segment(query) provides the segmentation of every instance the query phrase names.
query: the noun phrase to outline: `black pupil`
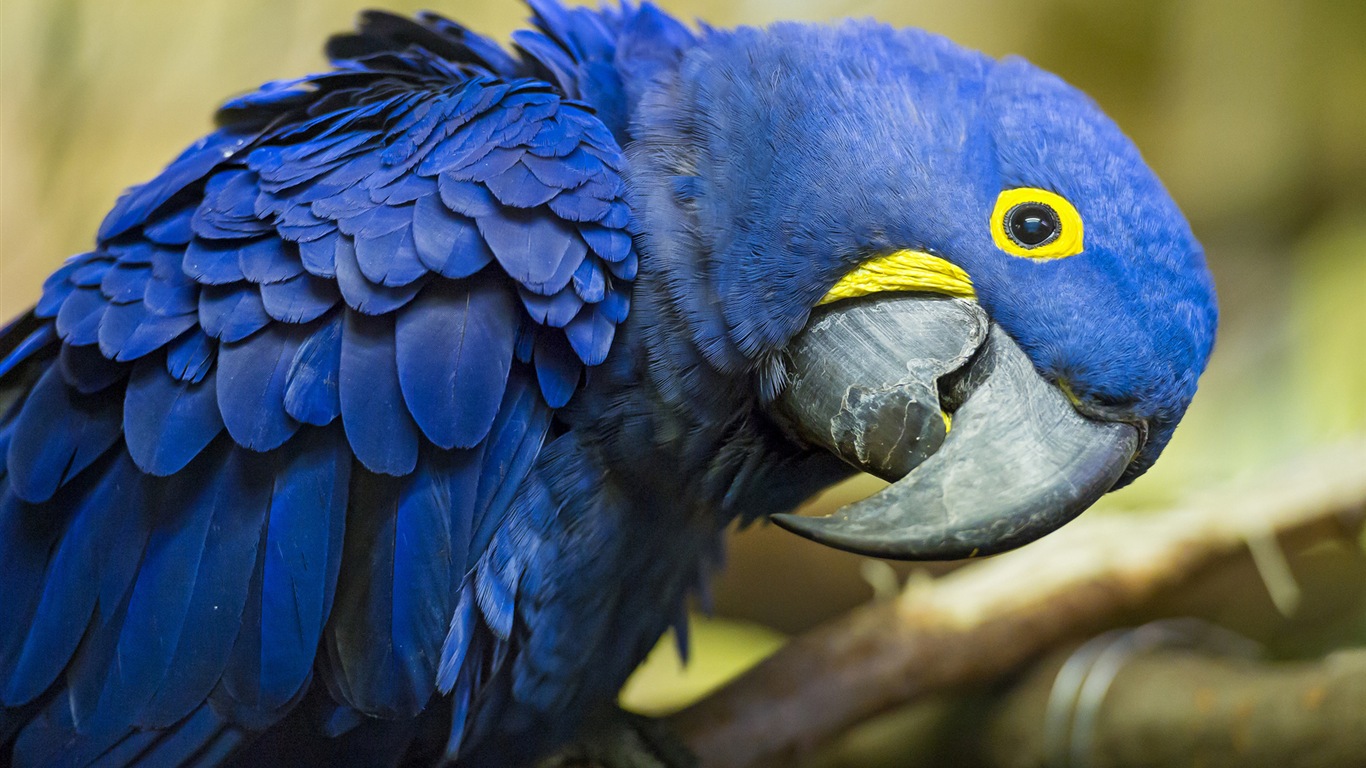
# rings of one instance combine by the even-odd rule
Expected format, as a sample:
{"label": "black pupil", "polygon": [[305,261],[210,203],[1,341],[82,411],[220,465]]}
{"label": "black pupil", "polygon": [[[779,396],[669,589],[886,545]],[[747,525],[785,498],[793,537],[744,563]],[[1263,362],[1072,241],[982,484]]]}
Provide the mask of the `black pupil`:
{"label": "black pupil", "polygon": [[1052,240],[1058,233],[1060,224],[1057,214],[1051,207],[1038,203],[1023,203],[1012,208],[1007,217],[1008,234],[1020,245],[1027,248],[1036,247]]}

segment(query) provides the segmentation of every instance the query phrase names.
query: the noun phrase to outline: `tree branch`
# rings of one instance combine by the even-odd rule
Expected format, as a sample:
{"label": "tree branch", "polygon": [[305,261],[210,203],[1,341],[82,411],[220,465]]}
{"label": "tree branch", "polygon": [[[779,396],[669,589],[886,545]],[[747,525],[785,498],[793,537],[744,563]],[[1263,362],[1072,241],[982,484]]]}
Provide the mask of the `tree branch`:
{"label": "tree branch", "polygon": [[[715,694],[672,717],[671,722],[707,768],[730,768],[790,762],[873,715],[955,686],[994,680],[1058,645],[1096,633],[1119,623],[1123,614],[1218,563],[1261,549],[1263,558],[1295,540],[1358,535],[1366,512],[1366,441],[1355,441],[1289,464],[1272,473],[1201,496],[1176,509],[1153,515],[1089,515],[1025,549],[967,566],[935,581],[913,581],[898,600],[863,607],[798,639]],[[1287,595],[1273,564],[1261,570],[1273,595]]]}

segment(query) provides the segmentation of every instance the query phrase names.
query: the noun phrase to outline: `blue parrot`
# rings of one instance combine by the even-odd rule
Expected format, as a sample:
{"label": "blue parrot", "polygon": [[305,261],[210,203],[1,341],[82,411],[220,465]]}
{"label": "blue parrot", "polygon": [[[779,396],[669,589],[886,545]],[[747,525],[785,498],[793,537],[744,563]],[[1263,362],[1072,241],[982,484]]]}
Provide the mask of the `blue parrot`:
{"label": "blue parrot", "polygon": [[[1081,93],[1017,57],[995,60],[928,33],[867,22],[693,31],[648,3],[585,10],[532,0],[533,28],[513,33],[513,52],[443,17],[372,12],[327,45],[330,71],[266,85],[221,107],[215,130],[113,205],[90,252],[71,258],[48,279],[37,305],[0,330],[0,743],[15,766],[286,764],[513,766],[531,763],[605,719],[620,684],[670,625],[686,639],[684,603],[718,565],[724,529],[763,517],[830,546],[892,558],[952,558],[995,553],[1044,535],[1153,464],[1185,412],[1212,348],[1217,315],[1213,284],[1191,228],[1130,141]],[[895,481],[883,492],[821,519],[785,514],[813,493],[861,468]]]}

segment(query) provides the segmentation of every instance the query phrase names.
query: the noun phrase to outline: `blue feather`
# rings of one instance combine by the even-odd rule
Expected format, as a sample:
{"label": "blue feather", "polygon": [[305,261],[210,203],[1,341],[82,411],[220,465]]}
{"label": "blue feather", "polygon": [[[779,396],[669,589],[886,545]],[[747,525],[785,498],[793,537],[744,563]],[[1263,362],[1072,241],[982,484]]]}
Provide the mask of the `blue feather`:
{"label": "blue feather", "polygon": [[55,491],[91,464],[118,439],[121,425],[117,392],[107,391],[91,395],[81,395],[68,386],[55,366],[46,370],[31,390],[14,423],[12,437],[7,453],[7,465],[11,490],[18,498],[35,503],[49,499]]}
{"label": "blue feather", "polygon": [[434,457],[424,455],[413,475],[403,479],[361,474],[353,481],[351,511],[333,621],[328,624],[327,636],[334,677],[345,702],[368,714],[390,717],[412,716],[422,709],[433,694],[439,650],[452,602],[452,572],[450,491],[440,465],[434,466]]}
{"label": "blue feather", "polygon": [[191,204],[182,207],[172,212],[159,214],[143,225],[142,234],[150,241],[159,245],[170,246],[186,246],[193,238],[192,219],[197,206]]}
{"label": "blue feather", "polygon": [[321,426],[329,423],[341,414],[341,405],[339,391],[342,336],[342,316],[339,312],[322,325],[300,346],[290,367],[284,400],[286,411],[294,418],[302,422]]}
{"label": "blue feather", "polygon": [[263,306],[269,316],[278,321],[289,323],[308,323],[320,317],[339,302],[341,298],[335,282],[309,274],[301,274],[281,282],[260,285],[260,291]]}
{"label": "blue feather", "polygon": [[153,528],[129,601],[114,652],[118,662],[108,668],[91,716],[94,730],[137,724],[146,727],[168,727],[203,702],[225,666],[244,603],[269,496],[269,480],[263,477],[263,461],[221,440],[203,453],[192,471],[169,478],[158,500],[164,515]]}
{"label": "blue feather", "polygon": [[62,345],[58,360],[59,369],[66,382],[82,394],[92,394],[103,390],[127,376],[128,366],[116,363],[103,356],[97,348],[92,346],[80,347]]}
{"label": "blue feather", "polygon": [[323,278],[336,278],[335,253],[341,236],[334,231],[317,239],[299,243],[301,261],[304,267],[310,274]]}
{"label": "blue feather", "polygon": [[258,285],[242,282],[229,285],[207,285],[202,287],[199,300],[198,319],[200,326],[207,335],[223,342],[235,342],[246,338],[270,323],[271,319],[262,302]]}
{"label": "blue feather", "polygon": [[496,216],[500,207],[493,196],[484,185],[474,182],[457,180],[444,174],[439,177],[438,188],[441,201],[452,211],[476,219],[482,216]]}
{"label": "blue feather", "polygon": [[341,561],[351,461],[343,436],[336,430],[306,429],[290,446],[276,469],[264,549],[260,552],[261,583],[255,597],[256,625],[244,624],[225,681],[237,700],[266,711],[280,708],[290,701],[308,680],[323,629],[329,615]]}
{"label": "blue feather", "polygon": [[201,139],[189,148],[154,180],[130,191],[120,198],[101,225],[98,236],[101,241],[109,240],[144,222],[160,206],[187,186],[202,178],[218,165],[227,161],[254,139],[253,135],[233,134],[223,129]]}
{"label": "blue feather", "polygon": [[419,432],[403,401],[395,352],[394,321],[392,316],[372,317],[349,311],[344,320],[341,346],[339,388],[342,420],[348,440],[358,459],[370,470],[378,474],[405,475],[413,470],[418,458]]}
{"label": "blue feather", "polygon": [[572,289],[566,288],[551,296],[543,296],[523,288],[519,288],[518,294],[528,314],[534,322],[556,328],[564,327],[579,313],[584,304],[583,299]]}
{"label": "blue feather", "polygon": [[490,142],[491,146],[483,151],[482,155],[469,161],[450,165],[443,170],[442,176],[461,181],[470,181],[484,183],[502,174],[516,165],[525,152],[524,149],[499,146]]}
{"label": "blue feather", "polygon": [[539,455],[550,426],[551,410],[539,393],[527,370],[514,370],[508,384],[503,403],[486,440],[483,468],[479,480],[473,522],[473,532],[466,561],[474,561],[486,549],[495,532],[501,525],[516,493]]}
{"label": "blue feather", "polygon": [[[41,326],[26,336],[6,355],[0,359],[0,378],[2,378],[14,369],[51,345],[57,340],[57,333],[55,327],[52,323],[44,322]],[[12,330],[7,327],[6,332]]]}
{"label": "blue feather", "polygon": [[[354,244],[358,264],[367,281],[386,286],[403,286],[411,283],[428,273],[415,248],[413,227],[405,226],[399,229],[375,238],[358,237]],[[405,206],[405,214],[411,217],[412,209]]]}
{"label": "blue feather", "polygon": [[269,236],[243,246],[238,252],[238,261],[241,274],[249,281],[259,284],[277,283],[298,276],[304,272],[297,245],[273,236]]}
{"label": "blue feather", "polygon": [[474,274],[493,259],[493,255],[480,234],[474,220],[450,211],[435,194],[418,200],[414,208],[413,237],[417,255],[428,269],[444,277],[461,278]]}
{"label": "blue feather", "polygon": [[569,345],[559,333],[542,332],[537,335],[533,360],[535,364],[537,379],[547,403],[552,408],[562,408],[573,395],[578,385],[582,372],[582,364]]}
{"label": "blue feather", "polygon": [[565,335],[572,348],[585,365],[596,366],[605,361],[614,337],[616,326],[599,308],[591,305],[584,308],[565,328]]}
{"label": "blue feather", "polygon": [[196,329],[168,345],[166,365],[167,371],[175,380],[198,384],[207,375],[213,364],[216,354],[216,347],[213,341],[201,331]]}
{"label": "blue feather", "polygon": [[100,284],[100,290],[109,301],[115,304],[124,304],[141,299],[152,271],[149,265],[119,263],[115,265],[104,274]]}
{"label": "blue feather", "polygon": [[579,225],[579,231],[589,248],[606,261],[612,263],[619,262],[626,258],[632,249],[632,240],[628,233],[620,229],[607,228],[599,225],[585,223]]}
{"label": "blue feather", "polygon": [[101,319],[109,303],[97,289],[81,288],[71,292],[63,302],[56,316],[56,330],[67,343],[79,346],[91,345],[97,343]]}
{"label": "blue feather", "polygon": [[173,270],[168,270],[166,275],[159,269],[154,269],[151,279],[147,281],[141,299],[150,313],[166,317],[184,315],[196,311],[198,305],[199,291],[198,285],[180,270],[178,262]]}
{"label": "blue feather", "polygon": [[[183,272],[200,284],[209,285],[224,285],[245,280],[238,253],[244,248],[252,245],[239,240],[208,240],[196,238],[189,245],[184,254],[182,265]],[[267,237],[256,242],[266,242],[272,239]]]}
{"label": "blue feather", "polygon": [[72,500],[71,522],[49,562],[41,601],[28,623],[14,622],[27,630],[21,653],[3,667],[10,673],[3,684],[5,706],[19,706],[39,696],[56,678],[75,651],[98,601],[104,602],[104,611],[112,611],[132,580],[147,537],[146,505],[140,472],[122,450],[103,466],[92,486],[81,489]]}
{"label": "blue feather", "polygon": [[123,423],[124,437],[130,454],[143,471],[153,475],[164,476],[179,472],[207,446],[225,427],[216,401],[216,376],[211,368],[197,384],[178,380],[167,374],[164,363],[154,357],[147,357],[135,364],[127,389],[123,407]]}
{"label": "blue feather", "polygon": [[400,385],[410,413],[430,441],[443,448],[474,446],[483,440],[498,411],[511,364],[517,324],[514,302],[506,287],[490,279],[475,279],[458,283],[436,281],[398,315],[396,327],[396,350]]}
{"label": "blue feather", "polygon": [[150,314],[143,303],[139,302],[134,304],[110,305],[101,319],[99,333],[99,349],[106,357],[121,362],[133,361],[161,348],[195,325],[197,318],[194,314],[166,317]]}
{"label": "blue feather", "polygon": [[[573,189],[602,174],[604,170],[603,165],[598,159],[581,150],[576,149],[562,157],[544,157],[536,155],[534,146],[528,155],[521,158],[521,162],[537,180],[547,187],[558,190]],[[537,142],[555,138],[543,132],[536,137]]]}
{"label": "blue feather", "polygon": [[600,261],[590,258],[583,261],[573,275],[573,284],[575,292],[587,303],[599,303],[606,297],[607,281]]}
{"label": "blue feather", "polygon": [[560,192],[560,188],[543,183],[523,164],[519,162],[512,165],[502,172],[492,176],[485,181],[488,188],[501,203],[507,206],[522,208],[532,208],[545,204]]}
{"label": "blue feather", "polygon": [[309,335],[310,327],[279,323],[271,323],[262,332],[243,342],[223,344],[218,351],[217,403],[227,430],[237,444],[254,451],[267,451],[276,448],[295,434],[301,424],[287,413],[284,403],[288,374],[300,346]]}
{"label": "blue feather", "polygon": [[586,254],[586,246],[571,226],[553,217],[515,209],[498,209],[494,214],[476,218],[481,233],[500,264],[514,280],[539,293],[555,293],[559,288],[550,289],[550,283],[558,281],[563,269],[568,268],[559,287],[567,283],[580,262]]}
{"label": "blue feather", "polygon": [[92,288],[99,287],[108,272],[115,262],[103,254],[97,254],[96,258],[91,259],[82,264],[68,275],[68,280],[79,288]]}
{"label": "blue feather", "polygon": [[350,238],[340,237],[336,245],[337,284],[343,299],[348,306],[360,313],[370,315],[381,315],[390,313],[407,304],[421,289],[426,281],[419,279],[403,286],[390,287],[372,283],[365,278],[358,264],[355,248]]}

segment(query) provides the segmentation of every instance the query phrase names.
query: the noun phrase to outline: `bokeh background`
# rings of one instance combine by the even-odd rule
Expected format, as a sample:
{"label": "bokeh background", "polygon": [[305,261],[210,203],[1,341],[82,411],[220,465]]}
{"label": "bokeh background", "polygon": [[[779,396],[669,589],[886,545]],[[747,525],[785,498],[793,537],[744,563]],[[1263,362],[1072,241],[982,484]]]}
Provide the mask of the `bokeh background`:
{"label": "bokeh background", "polygon": [[[721,26],[793,19],[825,21],[853,15],[926,28],[993,55],[1021,54],[1088,91],[1132,136],[1185,210],[1207,249],[1221,298],[1222,321],[1216,353],[1194,405],[1163,460],[1146,478],[1101,503],[1110,513],[1143,513],[1219,481],[1255,474],[1313,446],[1366,432],[1366,3],[1353,0],[662,0],[661,5],[679,16]],[[146,179],[207,128],[218,102],[264,81],[318,69],[324,36],[346,28],[357,11],[376,4],[399,12],[431,8],[503,40],[528,14],[515,0],[196,0],[0,0],[0,320],[18,313],[37,297],[42,279],[67,255],[86,249],[99,220],[125,185]],[[676,678],[677,660],[661,655],[628,694],[650,707],[692,695],[796,633],[896,585],[908,572],[823,549],[768,527],[736,536],[728,569],[715,586],[716,615],[727,620],[699,625],[700,650],[689,678]],[[824,507],[868,493],[876,483],[864,478],[833,490],[814,503]]]}

